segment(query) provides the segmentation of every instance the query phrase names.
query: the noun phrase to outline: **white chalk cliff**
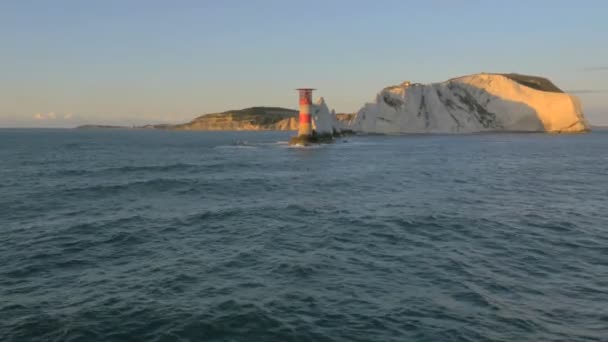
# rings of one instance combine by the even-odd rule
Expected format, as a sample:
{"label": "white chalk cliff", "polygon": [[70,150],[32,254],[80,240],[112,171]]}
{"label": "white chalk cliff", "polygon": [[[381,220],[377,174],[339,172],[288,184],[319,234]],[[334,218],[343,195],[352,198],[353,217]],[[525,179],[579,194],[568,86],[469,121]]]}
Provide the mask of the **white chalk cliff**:
{"label": "white chalk cliff", "polygon": [[342,129],[342,124],[338,121],[334,110],[330,111],[323,97],[321,97],[312,105],[312,117],[313,129],[319,134],[332,134],[339,133]]}
{"label": "white chalk cliff", "polygon": [[584,117],[579,99],[575,96],[566,94],[546,79],[538,77],[514,74],[476,74],[452,79],[441,83],[425,84],[410,84],[406,82],[397,86],[387,87],[378,93],[375,102],[365,104],[357,113],[348,128],[356,132],[373,133],[464,133],[490,131],[553,132],[579,132],[589,130],[589,125]]}

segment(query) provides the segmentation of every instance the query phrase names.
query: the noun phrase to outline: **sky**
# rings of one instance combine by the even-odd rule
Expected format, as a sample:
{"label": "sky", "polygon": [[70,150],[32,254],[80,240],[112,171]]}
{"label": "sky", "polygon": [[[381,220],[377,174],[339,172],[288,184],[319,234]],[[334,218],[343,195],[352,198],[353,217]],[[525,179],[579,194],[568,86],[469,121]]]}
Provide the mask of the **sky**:
{"label": "sky", "polygon": [[296,87],[314,87],[337,112],[354,112],[383,88],[407,80],[424,83],[443,81],[456,76],[481,72],[518,72],[548,77],[561,88],[581,97],[585,113],[592,124],[608,126],[608,1],[517,0],[503,1],[460,0],[397,1],[319,0],[300,1],[282,0],[146,1],[124,0],[85,1],[75,0],[1,0],[0,5],[0,127],[68,127],[88,123],[129,125],[185,122],[201,114],[262,105],[297,108]]}

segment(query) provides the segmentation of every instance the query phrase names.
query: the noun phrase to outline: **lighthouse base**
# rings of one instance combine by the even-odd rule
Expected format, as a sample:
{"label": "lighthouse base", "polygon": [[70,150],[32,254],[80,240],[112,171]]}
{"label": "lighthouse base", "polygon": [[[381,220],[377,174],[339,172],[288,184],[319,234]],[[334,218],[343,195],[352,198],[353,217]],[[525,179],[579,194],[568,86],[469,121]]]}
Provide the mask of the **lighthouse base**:
{"label": "lighthouse base", "polygon": [[311,135],[300,135],[292,137],[289,142],[289,145],[302,146],[307,146],[316,144],[331,143],[333,142],[333,134],[317,134],[314,130]]}

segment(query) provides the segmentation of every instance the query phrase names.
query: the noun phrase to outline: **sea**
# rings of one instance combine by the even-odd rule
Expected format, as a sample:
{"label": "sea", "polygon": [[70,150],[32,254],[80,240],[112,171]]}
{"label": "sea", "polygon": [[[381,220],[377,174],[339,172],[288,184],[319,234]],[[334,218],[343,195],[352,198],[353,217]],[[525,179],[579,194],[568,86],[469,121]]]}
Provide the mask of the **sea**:
{"label": "sea", "polygon": [[574,135],[512,134],[353,136],[337,139],[336,143],[306,148],[288,147],[289,132],[199,132],[136,130],[1,129],[0,134],[0,341],[545,341],[608,341],[608,131]]}

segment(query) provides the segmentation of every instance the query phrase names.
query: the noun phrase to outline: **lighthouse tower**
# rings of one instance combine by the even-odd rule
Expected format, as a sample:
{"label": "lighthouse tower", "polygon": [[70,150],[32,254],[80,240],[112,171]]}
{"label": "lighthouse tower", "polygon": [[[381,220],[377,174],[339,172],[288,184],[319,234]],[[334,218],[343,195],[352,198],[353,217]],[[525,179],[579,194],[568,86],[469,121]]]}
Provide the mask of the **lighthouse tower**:
{"label": "lighthouse tower", "polygon": [[299,124],[298,137],[308,137],[312,136],[312,122],[311,118],[312,96],[312,92],[316,89],[308,88],[298,88],[299,96]]}

